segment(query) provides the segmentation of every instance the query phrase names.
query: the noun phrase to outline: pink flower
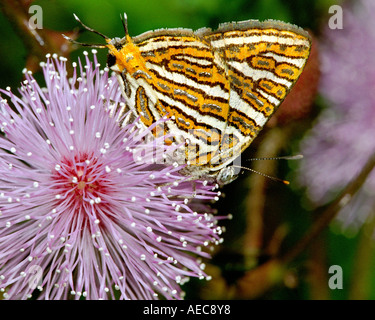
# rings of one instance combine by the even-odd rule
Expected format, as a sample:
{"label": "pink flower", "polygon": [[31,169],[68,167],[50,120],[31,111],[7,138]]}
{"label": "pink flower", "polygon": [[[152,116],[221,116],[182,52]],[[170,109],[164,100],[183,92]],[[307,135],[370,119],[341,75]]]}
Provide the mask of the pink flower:
{"label": "pink flower", "polygon": [[[317,120],[311,131],[302,141],[301,150],[304,156],[303,164],[300,170],[300,180],[302,185],[306,186],[308,196],[315,205],[322,205],[330,201],[360,172],[364,165],[375,150],[375,97],[374,93],[375,73],[375,22],[375,2],[371,0],[360,0],[344,6],[343,30],[326,28],[321,43],[320,52],[322,64],[322,71],[320,91],[328,104]],[[375,202],[375,171],[369,177],[364,185],[347,205],[342,209],[338,217],[341,226],[355,232],[373,213],[373,209]]]}
{"label": "pink flower", "polygon": [[2,133],[0,137],[0,288],[7,299],[26,299],[32,297],[42,299],[153,299],[162,296],[168,299],[180,299],[183,293],[180,287],[190,277],[206,278],[203,263],[196,256],[209,257],[207,250],[211,245],[219,243],[221,230],[205,201],[218,198],[218,191],[207,183],[196,181],[195,186],[178,173],[180,166],[161,164],[150,154],[135,156],[137,148],[150,149],[156,146],[168,152],[174,148],[163,145],[161,138],[150,142],[142,138],[152,130],[140,131],[137,121],[122,128],[116,122],[118,111],[124,104],[116,78],[108,76],[108,69],[100,70],[94,51],[93,63],[85,56],[86,65],[79,64],[80,76],[75,63],[73,77],[68,79],[65,58],[49,57],[43,67],[46,88],[40,87],[32,75],[25,71],[25,78],[18,97],[9,90],[1,90],[3,95],[0,107],[0,124]]}

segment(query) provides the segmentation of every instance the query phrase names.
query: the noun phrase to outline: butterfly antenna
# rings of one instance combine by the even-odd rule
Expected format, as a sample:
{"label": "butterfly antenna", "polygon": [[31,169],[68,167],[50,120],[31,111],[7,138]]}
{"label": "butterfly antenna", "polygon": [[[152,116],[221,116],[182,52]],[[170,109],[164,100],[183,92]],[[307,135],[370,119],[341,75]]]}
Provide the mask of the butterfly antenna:
{"label": "butterfly antenna", "polygon": [[285,180],[275,177],[271,176],[261,172],[255,170],[250,168],[234,165],[232,166],[234,167],[246,170],[257,174],[270,179],[274,181],[280,182],[286,185],[289,185],[290,183],[289,181]]}
{"label": "butterfly antenna", "polygon": [[120,18],[124,29],[125,36],[129,35],[128,34],[128,28],[127,17],[127,13],[126,15],[125,11],[123,15],[120,14]]}
{"label": "butterfly antenna", "polygon": [[303,155],[301,154],[298,155],[290,156],[275,157],[271,157],[253,158],[247,159],[247,161],[262,160],[299,160],[303,158]]}
{"label": "butterfly antenna", "polygon": [[[94,48],[106,48],[106,45],[102,44],[93,44],[81,43],[72,39],[69,37],[63,34],[62,36],[67,40],[71,42],[72,43],[82,46]],[[106,40],[109,40],[109,38],[103,34],[89,27],[82,23],[80,19],[76,16],[78,15],[73,14],[75,19],[87,30],[96,34],[97,34],[102,37]]]}
{"label": "butterfly antenna", "polygon": [[[253,158],[247,159],[248,161],[263,160],[299,160],[303,158],[303,155],[301,154],[298,155],[290,156],[275,157],[271,157]],[[255,170],[254,169],[238,166],[234,166],[236,167],[247,170],[260,175],[268,178],[275,181],[281,182],[287,185],[291,184],[290,183],[289,181],[277,178]]]}
{"label": "butterfly antenna", "polygon": [[107,40],[108,39],[110,38],[106,36],[98,31],[95,30],[87,26],[83,23],[82,22],[78,17],[76,14],[73,14],[75,19],[87,30],[96,34],[97,34]]}
{"label": "butterfly antenna", "polygon": [[92,44],[82,43],[74,40],[67,36],[63,34],[62,35],[63,37],[70,42],[80,46],[95,48],[106,48],[106,46],[101,44]]}

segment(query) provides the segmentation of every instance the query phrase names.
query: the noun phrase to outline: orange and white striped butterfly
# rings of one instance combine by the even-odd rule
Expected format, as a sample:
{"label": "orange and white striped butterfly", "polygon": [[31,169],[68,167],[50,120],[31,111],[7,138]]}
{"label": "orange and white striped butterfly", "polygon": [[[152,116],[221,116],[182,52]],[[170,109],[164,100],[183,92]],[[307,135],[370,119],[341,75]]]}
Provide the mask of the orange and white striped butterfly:
{"label": "orange and white striped butterfly", "polygon": [[196,178],[215,180],[220,184],[230,183],[236,176],[236,169],[230,165],[250,144],[279,106],[299,77],[309,56],[311,45],[311,41],[307,32],[296,26],[282,22],[270,20],[263,22],[253,20],[221,24],[216,31],[206,28],[195,31],[188,29],[164,29],[146,32],[131,39],[128,33],[125,14],[123,24],[125,31],[125,37],[112,39],[86,26],[75,16],[77,20],[87,29],[100,35],[105,39],[107,45],[88,45],[94,47],[109,48],[107,65],[117,73],[127,105],[117,118],[121,125],[130,120],[124,116],[130,108],[134,116],[139,116],[144,126],[149,127],[158,120],[166,116],[170,118],[163,126],[153,131],[155,135],[172,134],[173,138],[166,139],[166,143],[176,142],[184,145],[177,157],[178,162],[188,164],[181,173]]}

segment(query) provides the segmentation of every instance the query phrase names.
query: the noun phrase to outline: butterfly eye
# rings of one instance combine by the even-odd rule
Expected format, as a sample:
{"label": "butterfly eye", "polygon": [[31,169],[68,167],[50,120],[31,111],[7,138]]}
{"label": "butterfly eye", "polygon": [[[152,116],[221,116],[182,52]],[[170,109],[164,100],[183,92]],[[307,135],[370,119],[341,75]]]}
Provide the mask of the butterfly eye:
{"label": "butterfly eye", "polygon": [[107,59],[107,66],[110,68],[116,64],[116,57],[112,54],[108,54]]}
{"label": "butterfly eye", "polygon": [[220,170],[219,174],[217,176],[216,180],[219,185],[225,185],[233,181],[237,178],[237,176],[235,167],[231,166],[227,166],[229,167],[224,167],[224,168]]}

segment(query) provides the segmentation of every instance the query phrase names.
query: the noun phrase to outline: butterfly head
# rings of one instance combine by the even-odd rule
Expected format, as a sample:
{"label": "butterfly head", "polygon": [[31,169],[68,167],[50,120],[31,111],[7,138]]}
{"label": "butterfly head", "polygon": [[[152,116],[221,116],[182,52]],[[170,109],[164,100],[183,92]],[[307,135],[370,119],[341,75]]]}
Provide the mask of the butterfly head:
{"label": "butterfly head", "polygon": [[107,60],[107,66],[113,70],[120,73],[124,70],[132,74],[138,70],[138,69],[142,69],[141,62],[142,61],[141,54],[138,47],[133,43],[129,35],[127,35],[121,39],[119,38],[109,39],[106,46],[109,50]]}
{"label": "butterfly head", "polygon": [[71,42],[79,45],[84,46],[95,48],[106,48],[109,50],[107,59],[107,63],[108,67],[117,72],[121,72],[125,70],[132,73],[143,66],[139,65],[140,58],[140,54],[139,50],[132,40],[128,33],[127,20],[127,16],[125,12],[121,19],[123,25],[125,36],[122,38],[111,38],[87,26],[74,14],[74,18],[87,30],[96,34],[100,36],[105,39],[106,44],[92,44],[80,43],[65,36],[64,37]]}

